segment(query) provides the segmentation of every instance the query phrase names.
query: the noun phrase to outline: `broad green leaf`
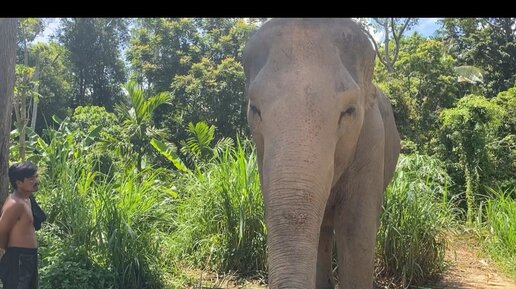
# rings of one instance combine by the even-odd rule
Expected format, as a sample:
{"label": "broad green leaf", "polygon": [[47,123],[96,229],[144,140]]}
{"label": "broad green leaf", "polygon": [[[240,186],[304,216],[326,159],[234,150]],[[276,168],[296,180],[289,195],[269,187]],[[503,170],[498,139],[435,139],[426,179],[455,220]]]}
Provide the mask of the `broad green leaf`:
{"label": "broad green leaf", "polygon": [[176,155],[162,142],[158,140],[153,138],[150,142],[153,147],[166,158],[173,163],[176,168],[184,172],[190,172],[182,162],[177,155]]}

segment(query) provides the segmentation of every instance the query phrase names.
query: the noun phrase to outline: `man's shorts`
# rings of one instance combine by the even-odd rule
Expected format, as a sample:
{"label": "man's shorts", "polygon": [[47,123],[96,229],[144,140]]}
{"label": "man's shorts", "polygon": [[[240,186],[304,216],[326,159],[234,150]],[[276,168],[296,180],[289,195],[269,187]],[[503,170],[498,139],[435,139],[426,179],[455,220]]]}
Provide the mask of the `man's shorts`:
{"label": "man's shorts", "polygon": [[38,289],[38,261],[37,248],[8,247],[0,261],[0,278],[3,284],[4,289]]}

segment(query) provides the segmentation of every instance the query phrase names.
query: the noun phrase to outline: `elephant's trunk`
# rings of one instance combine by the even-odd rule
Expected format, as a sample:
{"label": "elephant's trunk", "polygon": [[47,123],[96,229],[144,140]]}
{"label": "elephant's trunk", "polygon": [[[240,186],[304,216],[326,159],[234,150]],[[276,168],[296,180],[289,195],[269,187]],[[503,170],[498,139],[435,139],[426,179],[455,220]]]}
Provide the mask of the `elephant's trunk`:
{"label": "elephant's trunk", "polygon": [[297,148],[284,144],[274,146],[274,149],[265,152],[263,166],[264,171],[263,182],[264,199],[266,211],[266,220],[268,229],[269,283],[270,288],[290,288],[309,289],[315,287],[317,252],[320,230],[326,202],[330,191],[331,177],[333,173],[333,155],[326,152],[319,146],[314,149],[312,145]]}

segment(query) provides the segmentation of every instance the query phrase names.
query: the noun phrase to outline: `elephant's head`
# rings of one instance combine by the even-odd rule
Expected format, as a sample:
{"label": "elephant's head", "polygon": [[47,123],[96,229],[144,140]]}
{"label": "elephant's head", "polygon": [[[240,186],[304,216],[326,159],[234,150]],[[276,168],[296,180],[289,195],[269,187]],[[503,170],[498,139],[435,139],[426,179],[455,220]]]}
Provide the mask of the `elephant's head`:
{"label": "elephant's head", "polygon": [[375,54],[369,39],[357,24],[347,19],[274,19],[265,23],[248,41],[244,54],[244,65],[248,103],[248,122],[256,145],[268,230],[269,264],[269,280],[271,288],[302,288],[307,284],[313,284],[315,275],[305,272],[314,272],[319,230],[331,188],[346,171],[353,159],[365,116],[375,100],[375,88],[371,81]]}

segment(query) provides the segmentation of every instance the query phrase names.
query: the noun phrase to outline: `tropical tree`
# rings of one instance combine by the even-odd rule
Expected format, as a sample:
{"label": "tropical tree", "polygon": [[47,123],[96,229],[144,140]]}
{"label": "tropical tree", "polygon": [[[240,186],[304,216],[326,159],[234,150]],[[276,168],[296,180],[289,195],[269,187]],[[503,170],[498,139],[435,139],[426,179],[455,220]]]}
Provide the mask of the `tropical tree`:
{"label": "tropical tree", "polygon": [[73,91],[72,108],[81,105],[88,105],[105,106],[110,112],[113,107],[122,97],[120,85],[126,81],[124,64],[121,58],[121,52],[128,38],[128,28],[129,20],[125,18],[66,18],[61,20],[61,29],[58,35],[59,40],[69,52],[68,56],[72,65],[73,77]]}
{"label": "tropical tree", "polygon": [[143,89],[134,81],[130,81],[124,86],[128,99],[128,104],[122,103],[116,105],[115,110],[121,118],[124,137],[127,139],[132,146],[132,152],[136,154],[136,165],[137,171],[141,171],[143,158],[150,148],[150,142],[152,138],[164,139],[166,135],[166,130],[162,129],[158,129],[153,125],[152,116],[157,107],[170,101],[170,95],[164,92],[148,97],[146,97]]}
{"label": "tropical tree", "polygon": [[[385,67],[389,73],[393,73],[395,69],[394,66],[398,59],[400,50],[402,47],[401,41],[403,34],[409,30],[417,24],[419,20],[418,18],[372,18],[372,27],[375,32],[381,32],[383,37],[381,48],[382,47],[382,51],[374,38],[369,34],[376,51],[379,60]],[[365,31],[369,33],[367,29]]]}
{"label": "tropical tree", "polygon": [[131,64],[133,75],[130,77],[143,84],[151,94],[161,91],[170,91],[170,84],[175,75],[186,73],[192,61],[197,62],[200,56],[200,37],[197,28],[193,19],[189,18],[145,18],[136,20],[135,27],[131,32],[130,44],[127,50],[127,58]]}
{"label": "tropical tree", "polygon": [[494,134],[500,125],[500,120],[504,113],[503,109],[482,96],[474,95],[468,95],[459,100],[455,107],[443,110],[440,115],[442,120],[441,135],[442,144],[446,146],[446,150],[449,154],[446,158],[459,165],[465,179],[465,193],[467,213],[466,217],[469,224],[471,224],[473,219],[473,210],[475,206],[475,194],[478,194],[480,190],[480,180],[481,174],[487,174],[489,169],[492,169],[491,165],[490,157],[487,150],[494,138]]}
{"label": "tropical tree", "polygon": [[240,63],[245,42],[256,27],[256,23],[232,18],[202,19],[144,19],[139,21],[128,51],[128,57],[135,71],[139,72],[135,77],[146,85],[151,93],[159,91],[170,91],[173,97],[172,109],[161,107],[156,110],[155,121],[159,126],[169,128],[174,141],[187,139],[186,123],[204,121],[217,127],[216,138],[231,137],[246,130],[245,113],[245,100],[243,95],[244,79],[243,70]]}
{"label": "tropical tree", "polygon": [[516,79],[516,66],[512,64],[516,62],[516,18],[444,18],[442,21],[443,28],[439,31],[443,41],[447,43],[451,53],[457,58],[459,65],[469,65],[481,68],[486,72],[484,75],[484,83],[480,86],[484,95],[489,98],[495,97],[500,91],[504,91],[514,86]]}
{"label": "tropical tree", "polygon": [[15,74],[16,52],[16,30],[18,23],[18,18],[0,18],[0,43],[0,203],[3,203],[8,193],[9,142],[9,137],[11,129],[11,103],[14,90]]}
{"label": "tropical tree", "polygon": [[31,114],[33,125],[30,126],[40,135],[45,127],[55,125],[51,117],[55,115],[62,119],[69,115],[73,112],[72,108],[73,82],[73,69],[68,57],[68,53],[65,47],[52,41],[48,43],[40,42],[36,43],[31,47],[33,58],[30,64],[37,66],[36,71],[38,75],[37,80],[34,80],[37,85],[37,97],[33,102],[38,104],[37,109]]}
{"label": "tropical tree", "polygon": [[186,73],[175,76],[171,85],[174,101],[174,111],[181,112],[163,119],[167,127],[176,128],[172,131],[176,139],[185,139],[188,133],[184,129],[184,124],[190,122],[195,123],[202,121],[217,126],[215,138],[232,137],[238,134],[247,133],[245,98],[243,94],[245,83],[243,68],[241,64],[243,50],[247,39],[256,28],[255,24],[251,24],[239,19],[202,19],[197,21],[202,38],[201,47],[202,58],[190,64],[190,68]]}
{"label": "tropical tree", "polygon": [[389,73],[384,65],[377,62],[375,69],[375,81],[382,88],[393,103],[394,111],[397,123],[404,140],[414,142],[418,148],[424,151],[432,151],[437,139],[437,132],[439,128],[439,112],[443,109],[452,107],[456,99],[461,98],[461,89],[470,84],[458,84],[455,70],[455,59],[446,50],[444,45],[441,41],[433,39],[427,39],[415,33],[411,36],[401,39],[400,44],[402,48],[399,53],[395,73]]}
{"label": "tropical tree", "polygon": [[494,163],[492,167],[496,168],[491,177],[493,181],[490,185],[493,187],[500,187],[503,189],[507,188],[508,192],[512,192],[512,197],[516,199],[516,179],[514,176],[514,172],[516,172],[516,86],[506,91],[502,91],[494,98],[490,100],[503,109],[504,113],[500,117],[500,125],[496,134],[496,138],[492,145]]}
{"label": "tropical tree", "polygon": [[173,111],[182,112],[174,126],[180,129],[179,135],[184,136],[186,132],[181,132],[182,128],[181,124],[190,122],[195,123],[201,121],[214,124],[217,128],[218,135],[217,139],[221,137],[233,137],[237,134],[243,134],[247,128],[246,115],[245,98],[243,94],[244,89],[244,72],[241,64],[232,57],[226,57],[219,65],[204,57],[199,63],[193,64],[191,69],[187,75],[180,75],[176,76],[172,85],[175,99]]}
{"label": "tropical tree", "polygon": [[[18,132],[19,145],[17,157],[22,160],[25,160],[26,134],[26,130],[29,120],[29,114],[30,104],[33,100],[38,98],[38,95],[34,88],[37,84],[34,78],[35,72],[35,68],[20,64],[16,66],[16,84],[14,92],[13,106],[16,118],[16,125]],[[27,103],[27,99],[31,99],[29,103]]]}
{"label": "tropical tree", "polygon": [[18,36],[19,42],[18,49],[20,52],[17,54],[22,56],[23,61],[17,61],[23,63],[20,67],[16,69],[18,78],[17,85],[15,88],[15,98],[13,102],[16,118],[16,123],[19,135],[19,158],[23,160],[25,159],[25,142],[26,134],[25,129],[29,121],[29,112],[35,98],[37,98],[37,92],[33,89],[38,86],[36,84],[38,74],[34,67],[29,67],[29,61],[30,43],[34,40],[37,35],[43,31],[43,20],[36,18],[22,18],[19,23]]}

